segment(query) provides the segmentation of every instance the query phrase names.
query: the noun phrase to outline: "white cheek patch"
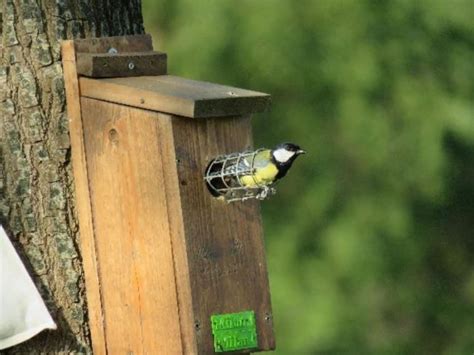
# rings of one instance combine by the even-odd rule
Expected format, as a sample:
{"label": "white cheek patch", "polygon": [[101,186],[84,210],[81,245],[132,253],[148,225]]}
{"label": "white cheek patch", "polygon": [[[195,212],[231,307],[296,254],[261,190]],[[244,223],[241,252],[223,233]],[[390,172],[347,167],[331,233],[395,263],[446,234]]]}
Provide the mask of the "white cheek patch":
{"label": "white cheek patch", "polygon": [[287,162],[290,158],[294,156],[295,152],[289,151],[283,148],[279,148],[273,152],[273,154],[276,160],[283,163]]}

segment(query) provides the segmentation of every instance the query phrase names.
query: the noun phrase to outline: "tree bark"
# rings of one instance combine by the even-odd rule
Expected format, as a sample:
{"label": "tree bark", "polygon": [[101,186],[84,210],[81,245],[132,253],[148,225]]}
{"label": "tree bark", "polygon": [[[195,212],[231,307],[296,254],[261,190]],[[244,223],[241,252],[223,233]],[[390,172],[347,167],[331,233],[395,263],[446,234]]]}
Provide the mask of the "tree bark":
{"label": "tree bark", "polygon": [[143,33],[143,25],[140,0],[4,0],[0,12],[0,32],[2,39],[0,46],[0,220],[25,263],[58,326],[57,331],[46,331],[21,345],[9,349],[9,353],[35,354],[40,353],[91,353],[81,256],[78,244],[79,232],[74,207],[74,188],[70,160],[70,145],[68,131],[68,121],[65,111],[65,96],[60,54],[60,41],[69,38],[111,36]]}

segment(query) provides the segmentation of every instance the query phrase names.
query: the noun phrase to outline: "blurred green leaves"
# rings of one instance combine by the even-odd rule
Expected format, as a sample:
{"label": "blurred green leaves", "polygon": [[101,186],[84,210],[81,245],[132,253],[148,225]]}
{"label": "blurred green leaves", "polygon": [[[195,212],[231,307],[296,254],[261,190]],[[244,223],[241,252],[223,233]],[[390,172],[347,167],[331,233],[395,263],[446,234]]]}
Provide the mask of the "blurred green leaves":
{"label": "blurred green leaves", "polygon": [[278,186],[278,195],[263,204],[265,230],[279,354],[413,354],[451,354],[472,353],[474,345],[474,3],[470,0],[375,1],[365,0],[234,1],[226,0],[193,1],[189,0],[159,1],[143,0],[146,30],[156,36],[155,48],[168,52],[170,73],[267,92],[273,95],[273,111],[254,117],[256,146],[271,146],[282,141],[294,141],[309,151]]}

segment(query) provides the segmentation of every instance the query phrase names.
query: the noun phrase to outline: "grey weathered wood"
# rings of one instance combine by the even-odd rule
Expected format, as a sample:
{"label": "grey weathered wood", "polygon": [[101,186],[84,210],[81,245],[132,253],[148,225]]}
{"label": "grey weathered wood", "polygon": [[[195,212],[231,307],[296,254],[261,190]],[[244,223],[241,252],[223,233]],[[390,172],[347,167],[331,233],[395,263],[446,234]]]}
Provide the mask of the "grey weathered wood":
{"label": "grey weathered wood", "polygon": [[79,75],[98,78],[117,77],[124,77],[150,75],[163,75],[167,73],[167,57],[166,53],[156,52],[151,51],[149,52],[136,52],[132,53],[128,52],[118,53],[114,54],[110,53],[77,53],[77,71]]}
{"label": "grey weathered wood", "polygon": [[193,118],[222,117],[249,114],[266,110],[270,104],[270,95],[264,93],[204,82],[196,81],[168,75],[149,76],[122,78],[98,79],[80,78],[80,87],[82,96],[109,101],[171,114]]}
{"label": "grey weathered wood", "polygon": [[124,36],[118,36],[98,38],[77,39],[74,41],[76,52],[81,53],[107,53],[112,47],[119,52],[117,53],[126,52],[139,52],[152,51],[153,49],[151,36],[147,33],[142,35]]}

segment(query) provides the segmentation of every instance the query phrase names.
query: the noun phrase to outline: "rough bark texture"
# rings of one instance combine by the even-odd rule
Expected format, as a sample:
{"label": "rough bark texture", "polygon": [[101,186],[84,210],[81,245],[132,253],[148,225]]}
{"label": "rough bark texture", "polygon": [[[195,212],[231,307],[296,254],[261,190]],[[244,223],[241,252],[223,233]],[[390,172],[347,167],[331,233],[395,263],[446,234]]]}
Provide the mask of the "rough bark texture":
{"label": "rough bark texture", "polygon": [[58,325],[58,330],[44,332],[26,343],[9,349],[8,353],[36,354],[41,353],[91,353],[80,251],[78,247],[78,226],[74,208],[74,194],[70,158],[70,145],[68,133],[68,120],[65,113],[65,99],[63,77],[60,56],[60,40],[68,38],[110,36],[143,33],[143,29],[140,0],[3,0],[0,10],[1,39],[0,48],[0,214],[1,222],[23,259]]}

